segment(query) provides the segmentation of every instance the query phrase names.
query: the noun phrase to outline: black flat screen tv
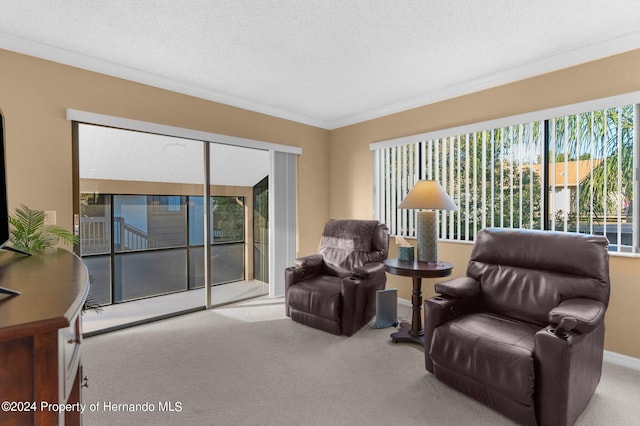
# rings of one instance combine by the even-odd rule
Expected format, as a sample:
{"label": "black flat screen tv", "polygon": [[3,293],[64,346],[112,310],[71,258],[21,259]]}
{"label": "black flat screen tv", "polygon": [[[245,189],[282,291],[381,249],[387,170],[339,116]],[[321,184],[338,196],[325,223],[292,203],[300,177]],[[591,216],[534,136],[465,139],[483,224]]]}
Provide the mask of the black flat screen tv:
{"label": "black flat screen tv", "polygon": [[12,247],[8,245],[10,238],[10,222],[9,220],[10,214],[8,206],[6,173],[6,163],[4,129],[5,127],[4,118],[0,110],[0,249],[8,250],[30,256],[28,252]]}
{"label": "black flat screen tv", "polygon": [[[0,249],[5,249],[14,251],[18,251],[6,245],[10,239],[10,232],[9,213],[7,195],[6,168],[6,162],[4,140],[4,117],[0,111]],[[0,294],[15,296],[21,294],[18,291],[0,286]]]}

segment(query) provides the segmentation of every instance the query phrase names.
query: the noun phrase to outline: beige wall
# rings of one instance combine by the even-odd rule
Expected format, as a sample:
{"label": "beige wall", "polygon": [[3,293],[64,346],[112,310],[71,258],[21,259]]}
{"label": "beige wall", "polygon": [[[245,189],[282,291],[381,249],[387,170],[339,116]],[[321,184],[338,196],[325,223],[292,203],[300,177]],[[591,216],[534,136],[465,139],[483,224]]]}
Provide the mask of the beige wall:
{"label": "beige wall", "polygon": [[[631,52],[510,84],[334,130],[330,135],[330,217],[343,217],[372,218],[372,154],[369,149],[369,143],[467,124],[632,92],[640,90],[640,49]],[[629,332],[630,327],[640,324],[640,282],[640,258],[613,257],[610,262],[612,287],[610,307],[607,314],[606,348],[617,353],[640,358],[640,336]],[[440,243],[439,245],[439,257],[454,264],[454,277],[463,274],[472,246],[462,243]],[[400,297],[410,299],[410,280],[389,275],[388,287],[398,287]],[[432,295],[433,279],[423,283],[424,296]],[[396,256],[395,246],[390,255]]]}
{"label": "beige wall", "polygon": [[[331,131],[321,129],[46,61],[1,50],[0,109],[4,115],[10,208],[23,203],[33,208],[57,211],[58,224],[70,229],[72,221],[72,182],[71,125],[64,117],[68,108],[301,147],[303,152],[298,161],[298,253],[303,255],[315,252],[321,231],[327,218],[372,218],[372,155],[368,146],[372,142],[404,136],[640,90],[640,50],[503,86]],[[612,293],[610,308],[607,314],[607,350],[640,358],[640,339],[627,330],[640,323],[640,309],[636,308],[640,299],[640,288],[635,282],[640,273],[640,259],[613,257],[611,263]],[[462,243],[440,243],[440,257],[454,263],[454,277],[463,273],[471,247]],[[399,288],[401,297],[410,298],[410,285],[406,280],[390,277],[389,286]],[[432,283],[428,282],[423,286],[426,295],[431,294]]]}
{"label": "beige wall", "polygon": [[152,87],[6,51],[0,49],[0,110],[4,114],[9,206],[13,208],[23,203],[34,209],[56,210],[58,224],[70,230],[72,222],[72,187],[71,124],[65,117],[67,108],[258,140],[301,147],[303,152],[298,161],[298,220],[299,251],[307,253],[316,249],[319,236],[328,217],[328,131],[313,127]]}

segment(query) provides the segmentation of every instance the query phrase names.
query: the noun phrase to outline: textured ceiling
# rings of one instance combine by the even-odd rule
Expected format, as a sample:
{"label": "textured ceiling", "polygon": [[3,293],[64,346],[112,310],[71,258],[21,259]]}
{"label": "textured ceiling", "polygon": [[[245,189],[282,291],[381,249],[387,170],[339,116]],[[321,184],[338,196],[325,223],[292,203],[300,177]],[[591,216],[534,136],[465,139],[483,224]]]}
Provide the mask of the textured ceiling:
{"label": "textured ceiling", "polygon": [[640,0],[493,0],[489,1],[369,0],[92,0],[0,0],[0,48],[12,50],[329,129],[547,72],[640,47]]}

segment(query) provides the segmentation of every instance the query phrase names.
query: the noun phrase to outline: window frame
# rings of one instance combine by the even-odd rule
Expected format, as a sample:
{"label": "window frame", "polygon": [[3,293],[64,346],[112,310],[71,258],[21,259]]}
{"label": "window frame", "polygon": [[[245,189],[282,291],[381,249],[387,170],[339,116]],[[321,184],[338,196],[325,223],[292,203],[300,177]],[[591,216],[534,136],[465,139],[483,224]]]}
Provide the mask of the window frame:
{"label": "window frame", "polygon": [[[191,274],[196,266],[191,258],[191,250],[204,249],[204,241],[193,242],[190,230],[192,217],[189,213],[193,199],[204,199],[204,195],[146,194],[93,193],[85,192],[80,194],[99,196],[107,202],[108,210],[105,217],[107,223],[110,223],[108,235],[103,236],[108,241],[109,250],[93,253],[82,253],[83,238],[77,243],[81,259],[109,259],[109,268],[111,272],[108,279],[108,285],[110,297],[109,302],[97,302],[102,306],[112,305],[122,303],[205,287],[204,283],[195,282],[196,276]],[[130,197],[133,196],[146,198],[146,206],[153,214],[162,216],[175,214],[169,210],[177,198],[180,202],[179,206],[183,213],[185,240],[184,244],[171,245],[123,250],[116,249],[114,243],[117,239],[114,234],[115,226],[114,207],[117,203],[115,197]],[[121,286],[116,285],[116,277],[114,273],[114,269],[116,262],[122,263],[125,259],[145,254],[158,253],[162,256],[169,252],[178,252],[185,251],[185,286],[170,291],[148,294],[132,298],[123,298]],[[243,253],[241,257],[242,269],[242,277],[229,280],[220,279],[222,269],[213,269],[210,286],[214,287],[230,283],[246,280],[247,272],[246,256],[244,254],[245,247],[248,242],[245,230],[248,219],[244,195],[211,195],[211,210],[215,201],[219,199],[227,199],[242,200],[242,206],[240,210],[242,217],[242,229],[241,238],[227,241],[216,241],[213,234],[210,240],[210,246],[212,250],[224,246],[230,247],[240,246]],[[215,231],[215,225],[211,225],[211,232]],[[82,215],[81,221],[88,216]],[[212,214],[212,219],[215,224],[215,219]]]}
{"label": "window frame", "polygon": [[[391,212],[389,206],[382,206],[383,194],[381,194],[383,169],[386,165],[383,153],[384,149],[434,141],[441,139],[451,139],[451,147],[442,147],[452,153],[454,149],[453,139],[463,135],[467,136],[493,129],[502,129],[534,122],[544,122],[560,118],[592,111],[609,109],[631,104],[634,112],[633,135],[633,153],[632,180],[634,196],[632,214],[633,231],[632,236],[632,252],[610,251],[611,254],[632,256],[636,257],[640,256],[638,242],[640,234],[639,212],[640,208],[640,186],[638,180],[638,170],[640,166],[640,119],[640,91],[626,94],[583,102],[522,114],[450,128],[446,128],[424,133],[393,139],[381,141],[370,144],[370,149],[373,153],[373,204],[374,218],[379,219],[383,216],[380,211],[384,208],[393,221],[397,221],[395,215],[402,214],[398,210]],[[454,170],[441,170],[439,176],[414,175],[407,178],[409,182],[422,178],[453,181]],[[393,196],[400,197],[407,192],[406,183],[399,183],[395,190],[396,194],[391,193],[387,190],[385,197]],[[453,221],[453,217],[442,213],[439,233],[445,232],[445,226],[442,222],[446,220]],[[546,217],[549,207],[549,202],[542,200],[542,215]],[[406,217],[399,218],[403,222],[411,223],[414,217],[413,212]],[[543,164],[547,169],[550,162],[548,156]],[[545,182],[543,188],[551,188],[550,182]],[[470,240],[446,239],[453,242]],[[445,190],[450,191],[449,182],[444,182],[447,186]],[[406,235],[400,233],[399,229],[394,234]],[[550,155],[547,149],[545,155]],[[548,225],[541,226],[548,229]],[[616,244],[615,240],[610,244]],[[469,156],[464,157],[468,160]]]}

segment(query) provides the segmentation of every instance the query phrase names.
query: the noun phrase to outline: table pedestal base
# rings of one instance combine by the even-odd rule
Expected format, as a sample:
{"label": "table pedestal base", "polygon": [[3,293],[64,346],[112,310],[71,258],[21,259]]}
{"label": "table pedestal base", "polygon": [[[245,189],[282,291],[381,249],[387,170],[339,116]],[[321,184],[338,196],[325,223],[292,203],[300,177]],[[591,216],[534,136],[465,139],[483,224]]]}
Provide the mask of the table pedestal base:
{"label": "table pedestal base", "polygon": [[412,342],[424,345],[424,334],[422,333],[416,336],[411,334],[412,325],[406,322],[400,323],[400,329],[396,332],[391,334],[392,341],[395,343],[402,342]]}
{"label": "table pedestal base", "polygon": [[422,301],[421,278],[436,278],[449,276],[453,266],[447,262],[439,261],[435,262],[403,261],[395,258],[393,259],[386,259],[384,263],[386,271],[392,274],[403,276],[411,277],[413,282],[412,297],[412,315],[411,324],[406,322],[402,323],[398,332],[391,334],[392,342],[414,342],[424,346],[424,332],[422,328],[422,321],[421,317]]}

